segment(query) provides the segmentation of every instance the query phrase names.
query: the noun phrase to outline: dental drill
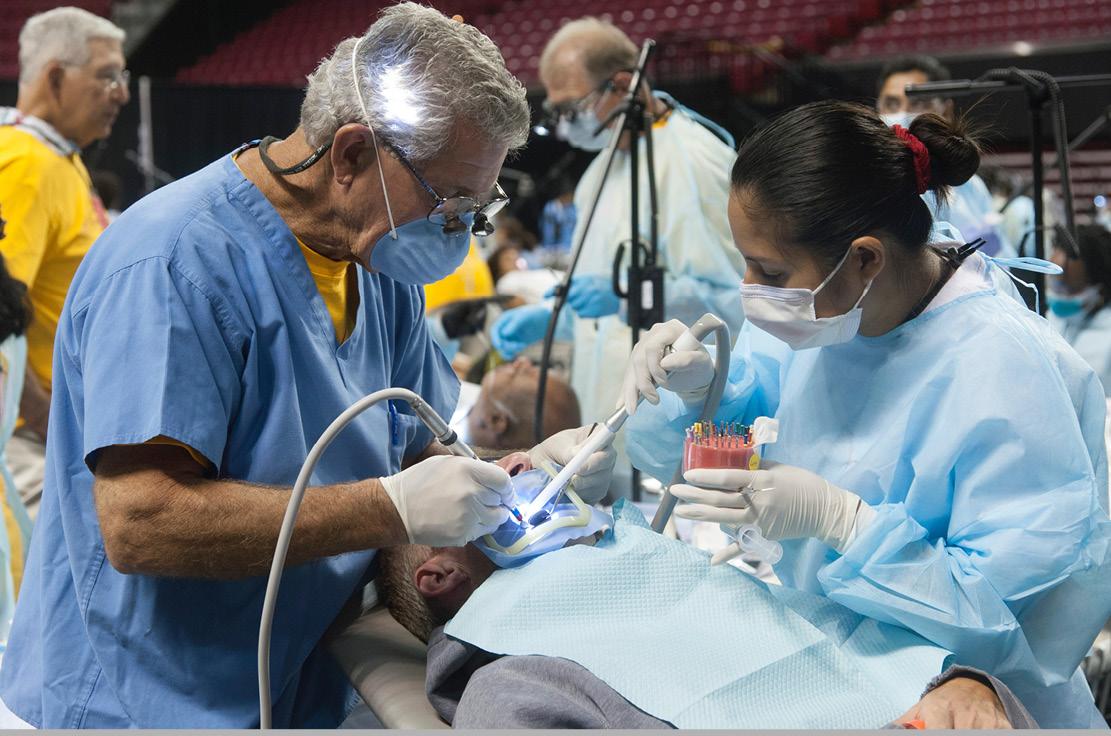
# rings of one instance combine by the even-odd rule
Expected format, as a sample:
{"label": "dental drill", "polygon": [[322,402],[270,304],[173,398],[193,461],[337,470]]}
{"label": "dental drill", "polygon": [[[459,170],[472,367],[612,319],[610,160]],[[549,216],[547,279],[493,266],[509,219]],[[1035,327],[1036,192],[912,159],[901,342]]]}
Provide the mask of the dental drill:
{"label": "dental drill", "polygon": [[[433,434],[438,442],[455,455],[472,459],[479,459],[472,449],[466,445],[435,410],[414,392],[403,388],[389,388],[371,393],[350,406],[331,423],[312,447],[296,479],[281,526],[267,583],[259,631],[258,652],[258,668],[260,729],[272,728],[272,707],[270,689],[270,647],[272,626],[280,583],[297,515],[310,479],[322,454],[341,431],[361,413],[383,401],[390,400],[404,400]],[[519,512],[510,508],[511,513],[519,517]]]}

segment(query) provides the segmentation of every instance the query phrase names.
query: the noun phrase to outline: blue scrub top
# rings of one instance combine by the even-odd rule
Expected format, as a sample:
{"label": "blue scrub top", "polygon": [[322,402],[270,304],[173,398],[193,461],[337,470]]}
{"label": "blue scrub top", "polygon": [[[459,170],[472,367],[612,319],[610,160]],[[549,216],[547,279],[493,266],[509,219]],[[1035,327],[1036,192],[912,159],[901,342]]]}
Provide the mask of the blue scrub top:
{"label": "blue scrub top", "polygon": [[[163,434],[195,448],[214,464],[220,477],[291,487],[309,448],[331,421],[359,397],[388,386],[407,387],[422,396],[443,416],[451,416],[459,383],[424,327],[422,290],[358,269],[358,322],[348,340],[337,347],[334,328],[294,236],[273,207],[226,155],[208,167],[145,198],[125,212],[94,245],[76,274],[58,327],[44,494],[7,652],[0,673],[0,697],[14,713],[35,726],[52,728],[257,727],[256,644],[266,578],[214,581],[123,575],[108,564],[92,498],[96,452],[106,446],[141,443]],[[286,569],[277,608],[271,655],[275,727],[335,727],[342,719],[352,690],[319,641],[350,596],[367,580],[373,550],[322,559]],[[316,468],[312,484],[330,484],[396,473],[404,457],[416,455],[433,440],[404,405],[394,428],[382,404],[364,413],[337,438]]]}

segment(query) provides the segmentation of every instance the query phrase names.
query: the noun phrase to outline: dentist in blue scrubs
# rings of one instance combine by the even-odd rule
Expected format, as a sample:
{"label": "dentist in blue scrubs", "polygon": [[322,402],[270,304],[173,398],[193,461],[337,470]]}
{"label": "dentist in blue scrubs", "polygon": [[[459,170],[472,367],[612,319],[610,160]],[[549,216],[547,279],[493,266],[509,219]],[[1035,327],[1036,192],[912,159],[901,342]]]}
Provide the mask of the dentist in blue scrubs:
{"label": "dentist in blue scrubs", "polygon": [[[431,9],[407,2],[387,9],[363,37],[344,40],[310,77],[298,129],[285,140],[268,139],[230,154],[129,208],[91,249],[71,287],[59,327],[45,492],[0,681],[0,697],[10,713],[33,726],[49,728],[204,727],[245,728],[258,726],[255,654],[265,578],[290,490],[309,448],[333,418],[366,393],[392,386],[413,389],[446,418],[456,403],[458,382],[425,328],[421,286],[451,272],[467,253],[469,230],[486,231],[490,214],[505,201],[495,180],[507,152],[524,145],[530,120],[524,92],[488,37]],[[404,543],[454,547],[496,528],[506,517],[507,474],[490,464],[446,455],[407,407],[400,404],[369,409],[344,431],[321,459],[302,507],[278,603],[271,655],[275,727],[337,727],[352,703],[352,689],[320,643],[346,602],[367,582],[375,548]],[[587,429],[557,434],[530,451],[534,461],[566,462]],[[583,471],[580,485],[594,498],[606,487],[613,454],[599,453]],[[320,273],[338,271],[341,297],[322,291]]]}

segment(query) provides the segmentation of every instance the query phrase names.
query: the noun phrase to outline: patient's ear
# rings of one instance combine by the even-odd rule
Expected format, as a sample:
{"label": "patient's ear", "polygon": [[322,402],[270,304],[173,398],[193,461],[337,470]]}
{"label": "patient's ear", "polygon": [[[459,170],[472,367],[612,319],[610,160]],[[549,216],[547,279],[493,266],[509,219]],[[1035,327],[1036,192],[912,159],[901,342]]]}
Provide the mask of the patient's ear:
{"label": "patient's ear", "polygon": [[414,583],[417,590],[428,603],[438,609],[455,612],[463,605],[477,586],[465,564],[449,555],[440,553],[434,555],[417,568],[414,573]]}
{"label": "patient's ear", "polygon": [[500,437],[504,436],[509,430],[511,426],[510,418],[504,413],[494,408],[489,417],[488,423],[491,430],[495,436]]}

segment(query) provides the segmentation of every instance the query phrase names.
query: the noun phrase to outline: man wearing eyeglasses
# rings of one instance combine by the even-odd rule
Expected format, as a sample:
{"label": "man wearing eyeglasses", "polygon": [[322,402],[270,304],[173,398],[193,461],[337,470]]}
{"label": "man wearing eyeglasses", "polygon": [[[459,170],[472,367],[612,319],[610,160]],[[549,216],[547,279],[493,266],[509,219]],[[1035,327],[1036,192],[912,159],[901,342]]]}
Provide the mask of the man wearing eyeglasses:
{"label": "man wearing eyeglasses", "polygon": [[[734,335],[740,327],[740,288],[744,261],[734,246],[726,217],[730,168],[735,155],[731,136],[720,127],[658,90],[649,98],[659,210],[659,263],[664,269],[664,319],[679,319],[689,324],[710,311],[729,321]],[[580,217],[573,240],[579,240],[594,191],[604,176],[605,183],[596,216],[589,226],[576,273],[569,290],[565,317],[573,313],[573,345],[572,385],[581,402],[584,421],[602,421],[612,413],[633,342],[625,317],[625,306],[613,289],[614,259],[620,245],[626,244],[621,273],[628,267],[631,205],[630,160],[624,140],[607,177],[603,155],[595,158],[576,187],[574,202]],[[560,138],[580,150],[601,151],[609,141],[614,123],[598,130],[627,96],[639,50],[621,29],[597,18],[583,18],[566,24],[548,41],[540,60],[540,76],[546,91],[547,126]],[[493,344],[508,359],[544,336],[551,309],[543,303],[507,311],[494,326]],[[645,141],[640,140],[640,237],[646,243],[651,225]],[[625,493],[629,483],[622,478],[615,491]],[[621,462],[619,475],[628,476],[628,464]]]}
{"label": "man wearing eyeglasses", "polygon": [[[20,719],[42,727],[257,727],[256,647],[265,581],[291,488],[308,450],[334,418],[364,395],[390,386],[412,389],[445,418],[456,404],[459,383],[425,327],[421,286],[453,271],[466,253],[470,233],[489,229],[489,216],[505,201],[496,180],[507,152],[524,145],[529,123],[525,93],[488,37],[427,7],[407,2],[387,8],[364,36],[345,39],[309,78],[298,129],[284,139],[248,144],[136,203],[119,217],[90,252],[71,288],[58,336],[53,414],[43,504],[0,677],[0,698]],[[323,454],[304,497],[281,587],[270,646],[275,727],[335,727],[346,715],[353,691],[321,641],[343,608],[370,578],[375,549],[402,543],[455,546],[493,530],[508,517],[508,475],[496,465],[445,454],[407,405],[382,403],[357,417]],[[582,428],[555,435],[529,452],[533,462],[565,462],[586,433]],[[613,456],[600,452],[584,470],[580,490],[606,486]]]}
{"label": "man wearing eyeglasses", "polygon": [[42,490],[47,423],[52,385],[52,352],[62,306],[72,278],[89,248],[109,222],[80,156],[81,149],[109,135],[120,109],[129,99],[122,44],[124,32],[110,22],[79,8],[65,7],[35,15],[26,22],[19,36],[20,79],[17,106],[0,109],[0,195],[9,219],[9,236],[0,247],[12,275],[27,284],[34,315],[28,333],[29,364],[21,404],[21,425],[9,443],[8,453],[15,482],[31,514],[36,513]]}

